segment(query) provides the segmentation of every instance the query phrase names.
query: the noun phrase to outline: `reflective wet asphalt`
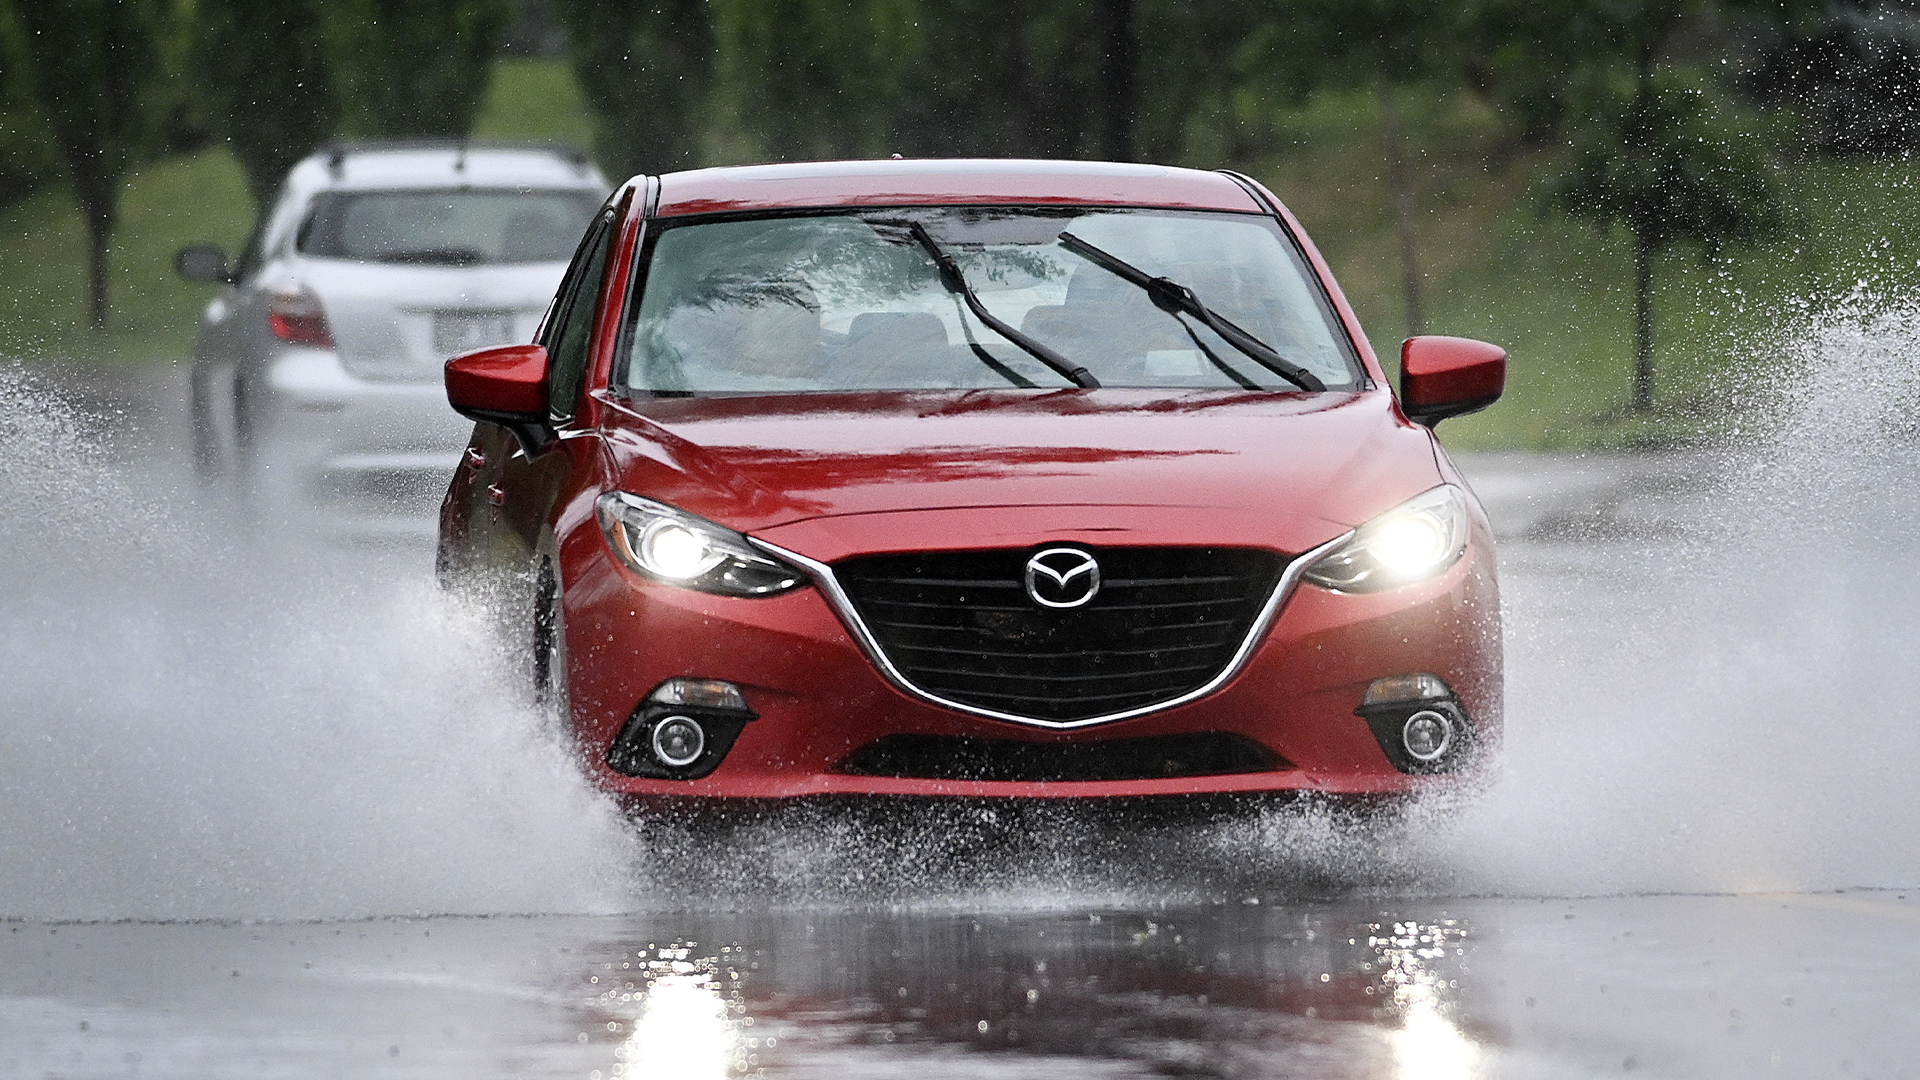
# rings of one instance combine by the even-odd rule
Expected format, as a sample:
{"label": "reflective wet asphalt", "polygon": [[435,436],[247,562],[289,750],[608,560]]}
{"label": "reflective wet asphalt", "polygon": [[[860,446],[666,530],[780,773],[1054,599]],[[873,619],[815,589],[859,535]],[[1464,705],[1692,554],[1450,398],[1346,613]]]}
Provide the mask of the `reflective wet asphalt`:
{"label": "reflective wet asphalt", "polygon": [[1270,1077],[1317,1078],[1913,1076],[1920,978],[1920,895],[1849,891],[1844,894],[1290,902],[1280,898],[1183,909],[967,913],[810,911],[598,917],[492,917],[279,924],[12,924],[0,929],[0,1075],[23,1077],[678,1077]]}

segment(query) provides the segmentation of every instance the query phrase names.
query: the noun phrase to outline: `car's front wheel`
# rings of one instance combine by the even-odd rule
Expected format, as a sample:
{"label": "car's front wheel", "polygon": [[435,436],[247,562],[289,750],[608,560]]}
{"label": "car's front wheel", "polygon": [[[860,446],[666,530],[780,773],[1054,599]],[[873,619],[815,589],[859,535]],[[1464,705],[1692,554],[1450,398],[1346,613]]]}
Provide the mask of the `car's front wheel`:
{"label": "car's front wheel", "polygon": [[557,719],[566,718],[568,711],[564,623],[559,576],[551,559],[543,558],[538,561],[534,576],[534,595],[530,647],[530,675],[535,702],[548,714]]}

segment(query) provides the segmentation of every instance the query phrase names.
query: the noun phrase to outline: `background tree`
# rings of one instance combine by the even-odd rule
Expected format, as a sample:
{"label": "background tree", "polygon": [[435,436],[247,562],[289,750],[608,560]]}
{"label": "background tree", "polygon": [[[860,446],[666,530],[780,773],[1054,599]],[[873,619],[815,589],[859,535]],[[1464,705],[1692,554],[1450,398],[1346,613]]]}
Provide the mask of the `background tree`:
{"label": "background tree", "polygon": [[1744,83],[1765,101],[1795,105],[1803,115],[1808,142],[1835,154],[1885,154],[1905,152],[1920,146],[1920,13],[1909,4],[1839,0],[1787,21],[1779,36],[1764,52]]}
{"label": "background tree", "polygon": [[1546,184],[1549,204],[1606,229],[1619,224],[1629,233],[1632,248],[1634,365],[1628,409],[1643,413],[1654,406],[1653,263],[1659,253],[1689,241],[1711,254],[1727,243],[1760,238],[1778,223],[1776,195],[1758,143],[1729,132],[1702,87],[1662,79],[1661,68],[1671,65],[1676,40],[1691,30],[1696,54],[1703,40],[1732,38],[1720,21],[1740,12],[1757,19],[1799,18],[1819,0],[1473,0],[1465,22],[1469,77],[1514,118],[1523,142],[1536,144],[1563,137],[1574,148],[1566,171]]}
{"label": "background tree", "polygon": [[1103,59],[1096,6],[1057,0],[948,0],[919,5],[925,44],[905,74],[892,125],[897,149],[909,156],[1098,156],[1099,80]]}
{"label": "background tree", "polygon": [[1408,162],[1410,147],[1401,103],[1409,88],[1455,70],[1460,31],[1454,9],[1414,0],[1335,0],[1310,6],[1318,32],[1306,37],[1334,76],[1343,65],[1371,89],[1379,104],[1385,165],[1399,251],[1405,326],[1409,336],[1425,331],[1424,279],[1421,267],[1416,213],[1419,196]]}
{"label": "background tree", "polygon": [[917,0],[718,0],[713,4],[718,104],[738,128],[744,128],[757,156],[779,160],[880,156],[901,149],[893,124],[907,71],[926,46]]}
{"label": "background tree", "polygon": [[25,70],[24,49],[11,1],[0,0],[0,206],[24,195],[56,177],[60,170],[59,158]]}
{"label": "background tree", "polygon": [[1257,0],[1213,0],[1205,5],[1166,0],[1135,0],[1132,15],[1134,41],[1151,43],[1147,49],[1135,47],[1129,140],[1135,157],[1145,161],[1246,164],[1274,150],[1277,140],[1272,124],[1281,104],[1296,103],[1318,84],[1319,71],[1301,60],[1312,51],[1299,45],[1300,23],[1297,12]]}
{"label": "background tree", "polygon": [[202,27],[194,54],[198,88],[212,124],[228,141],[243,170],[256,207],[266,208],[287,170],[335,130],[341,111],[322,35],[319,11],[309,0],[281,0],[272,4],[255,0],[198,0],[197,13]]}
{"label": "background tree", "polygon": [[1727,242],[1760,239],[1777,224],[1777,201],[1763,161],[1752,140],[1730,139],[1710,123],[1705,95],[1697,89],[1662,86],[1643,68],[1632,96],[1580,130],[1574,165],[1551,189],[1558,206],[1603,228],[1623,224],[1632,239],[1635,365],[1629,406],[1634,412],[1651,410],[1654,400],[1652,297],[1653,258],[1659,253],[1689,240],[1712,254]]}
{"label": "background tree", "polygon": [[1134,0],[1097,0],[1094,14],[1101,56],[1099,79],[1100,155],[1112,161],[1128,161],[1134,158],[1134,128],[1137,92],[1136,84],[1137,68]]}
{"label": "background tree", "polygon": [[320,7],[328,50],[328,63],[348,105],[347,125],[377,137],[462,137],[469,131],[490,79],[494,57],[514,12],[513,0],[331,0]]}
{"label": "background tree", "polygon": [[156,125],[148,110],[147,93],[160,69],[159,41],[165,28],[166,11],[160,0],[33,0],[15,8],[24,68],[68,175],[89,234],[88,275],[90,321],[95,328],[104,327],[108,308],[107,265],[110,241],[116,222],[119,185]]}
{"label": "background tree", "polygon": [[555,10],[569,30],[571,62],[596,124],[595,155],[610,175],[622,178],[645,171],[656,172],[698,165],[715,62],[715,41],[709,3],[704,0],[556,0]]}

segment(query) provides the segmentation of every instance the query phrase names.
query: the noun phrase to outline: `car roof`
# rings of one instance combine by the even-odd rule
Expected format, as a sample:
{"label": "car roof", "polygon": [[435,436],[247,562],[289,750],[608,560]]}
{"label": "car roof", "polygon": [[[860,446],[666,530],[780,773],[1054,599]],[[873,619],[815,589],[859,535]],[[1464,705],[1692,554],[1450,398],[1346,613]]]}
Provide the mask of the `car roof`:
{"label": "car roof", "polygon": [[548,145],[431,140],[384,142],[341,143],[324,146],[297,164],[289,174],[287,188],[306,196],[320,190],[346,190],[440,188],[452,186],[608,189],[609,185],[580,150]]}
{"label": "car roof", "polygon": [[661,175],[656,215],[662,217],[724,212],[844,206],[963,204],[1042,204],[1143,206],[1269,212],[1246,188],[1228,174],[1164,166],[1102,162],[1001,159],[898,159],[779,164],[701,169]]}

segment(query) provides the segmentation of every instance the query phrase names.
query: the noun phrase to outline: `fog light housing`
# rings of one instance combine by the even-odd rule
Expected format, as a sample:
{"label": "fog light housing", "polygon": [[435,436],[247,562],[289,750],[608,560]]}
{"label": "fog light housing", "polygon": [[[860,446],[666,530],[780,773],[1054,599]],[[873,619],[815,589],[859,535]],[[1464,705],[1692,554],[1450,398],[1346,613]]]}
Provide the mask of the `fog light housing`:
{"label": "fog light housing", "polygon": [[608,748],[605,759],[610,769],[627,776],[661,779],[692,780],[706,776],[718,767],[747,723],[757,718],[739,687],[726,681],[694,678],[674,678],[659,684],[639,705]]}
{"label": "fog light housing", "polygon": [[1430,673],[1416,672],[1383,677],[1370,683],[1356,714],[1364,720],[1392,766],[1408,774],[1429,774],[1454,771],[1472,762],[1473,730],[1462,706],[1444,680]]}

